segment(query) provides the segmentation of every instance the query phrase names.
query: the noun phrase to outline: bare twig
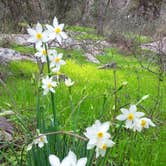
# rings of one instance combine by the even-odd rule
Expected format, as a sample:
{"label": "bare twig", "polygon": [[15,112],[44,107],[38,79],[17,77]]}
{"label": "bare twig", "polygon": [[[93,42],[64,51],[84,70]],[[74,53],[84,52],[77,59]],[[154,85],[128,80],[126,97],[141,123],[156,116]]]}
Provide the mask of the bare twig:
{"label": "bare twig", "polygon": [[[79,135],[74,133],[70,131],[54,131],[56,132],[51,132],[43,134],[44,135],[47,135],[45,136],[50,135],[57,135],[58,134],[67,135],[80,139],[84,141],[87,141],[88,139]],[[34,139],[40,138],[42,135],[39,136]]]}

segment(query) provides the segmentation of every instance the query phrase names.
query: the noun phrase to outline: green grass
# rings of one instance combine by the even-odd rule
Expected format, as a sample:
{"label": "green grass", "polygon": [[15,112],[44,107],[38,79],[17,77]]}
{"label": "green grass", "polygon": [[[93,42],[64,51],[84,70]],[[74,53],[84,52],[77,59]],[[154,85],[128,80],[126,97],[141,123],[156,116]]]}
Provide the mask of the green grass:
{"label": "green grass", "polygon": [[70,31],[77,32],[74,37],[75,39],[80,40],[95,40],[93,41],[100,40],[104,40],[104,37],[100,35],[97,35],[96,30],[92,28],[80,26],[67,26],[66,29]]}
{"label": "green grass", "polygon": [[[117,53],[116,49],[108,49],[105,56],[97,58],[103,63],[114,61],[120,66],[116,71],[117,83],[117,87],[121,86],[123,81],[127,81],[128,85],[120,90],[117,95],[118,99],[118,108],[129,103],[135,103],[144,95],[148,94],[151,96],[138,107],[139,110],[145,112],[147,116],[151,118],[157,126],[156,128],[151,128],[145,132],[134,134],[128,130],[122,129],[116,144],[111,150],[109,155],[110,161],[117,165],[129,165],[136,166],[140,165],[145,166],[164,166],[166,162],[165,160],[166,146],[165,140],[166,132],[164,125],[166,114],[166,83],[165,76],[163,81],[160,82],[160,89],[158,93],[158,77],[151,73],[142,69],[136,59],[130,56],[123,56]],[[62,69],[63,73],[76,82],[72,89],[73,101],[75,106],[79,102],[83,95],[87,95],[87,98],[83,102],[80,107],[74,114],[77,120],[77,126],[79,131],[83,132],[87,126],[91,125],[97,118],[103,121],[107,120],[112,122],[111,133],[114,133],[115,123],[119,123],[115,120],[115,116],[120,113],[119,108],[116,112],[112,109],[114,105],[114,96],[110,95],[114,89],[114,72],[112,69],[106,70],[98,70],[96,65],[86,62],[82,55],[82,52],[78,50],[69,50],[67,51],[59,49],[59,50],[64,52],[67,63]],[[0,85],[0,107],[8,109],[9,107],[19,114],[25,123],[25,124],[30,130],[34,130],[35,123],[36,99],[36,87],[33,83],[32,74],[38,72],[36,64],[28,61],[23,61],[19,62],[11,62],[8,66],[0,68],[7,76],[8,70],[12,73],[5,78],[6,88]],[[70,112],[68,90],[62,82],[56,89],[56,103],[58,120],[62,128],[70,129],[71,122],[66,121],[70,115]],[[50,103],[48,101],[48,97],[43,96],[41,102],[41,107],[44,109],[47,121],[49,122],[51,117]],[[15,47],[16,50],[30,53],[32,52],[31,48],[21,47]],[[9,155],[9,160],[14,160],[13,155]],[[108,96],[105,105],[104,103],[104,96]],[[11,118],[14,124],[16,122],[16,118]],[[66,55],[71,54],[71,59]],[[154,69],[157,70],[157,69],[154,65]]]}
{"label": "green grass", "polygon": [[[98,60],[103,64],[106,64],[114,62],[117,63],[118,68],[125,69],[133,70],[134,69],[135,71],[140,70],[138,71],[144,70],[140,64],[140,63],[136,57],[131,55],[123,55],[120,53],[119,53],[118,49],[114,48],[108,48],[106,49],[105,50],[105,54],[102,56],[97,56]],[[151,70],[155,72],[157,72],[159,70],[159,66],[157,64],[156,60],[152,62],[146,62],[148,61],[146,57],[142,57],[141,59],[141,63],[144,67],[148,67]],[[139,57],[140,57],[140,55],[136,56]],[[149,53],[150,55],[150,52]],[[152,56],[152,53],[151,54]]]}
{"label": "green grass", "polygon": [[95,41],[100,40],[104,40],[104,37],[99,35],[86,33],[81,34],[77,35],[76,34],[75,39],[80,40],[94,40]]}
{"label": "green grass", "polygon": [[65,49],[57,48],[56,50],[59,52],[63,53],[63,58],[66,60],[71,59],[76,61],[77,63],[82,64],[87,63],[86,57],[84,55],[84,51],[83,50],[75,49]]}
{"label": "green grass", "polygon": [[66,26],[66,28],[65,26],[66,30],[68,30],[76,32],[84,32],[91,33],[95,33],[96,30],[90,27],[76,26]]}
{"label": "green grass", "polygon": [[100,56],[100,55],[96,57],[99,59],[101,63],[106,64],[106,63],[115,62],[119,64],[120,65],[124,66],[129,65],[131,66],[136,65],[137,68],[139,64],[138,63],[137,59],[135,57],[131,56],[125,56],[119,53],[117,49],[115,48],[108,48],[105,50],[105,54],[104,56]]}
{"label": "green grass", "polygon": [[154,40],[152,38],[148,36],[140,35],[132,33],[127,33],[129,34],[124,34],[124,36],[128,39],[132,39],[136,41],[136,42],[141,44],[148,43],[152,42]]}
{"label": "green grass", "polygon": [[13,43],[11,45],[11,49],[12,49],[19,52],[23,54],[33,54],[34,52],[34,48],[30,46],[29,47],[21,45],[20,45]]}
{"label": "green grass", "polygon": [[[56,48],[57,51],[63,53],[63,57],[66,61],[67,59],[71,59],[75,60],[78,63],[82,64],[84,63],[88,63],[88,60],[87,62],[85,55],[84,57],[84,53],[83,50],[75,49],[68,49]],[[12,49],[23,54],[31,55],[34,54],[34,50],[33,47],[30,46],[28,47],[22,45],[18,45],[13,43],[11,46]]]}

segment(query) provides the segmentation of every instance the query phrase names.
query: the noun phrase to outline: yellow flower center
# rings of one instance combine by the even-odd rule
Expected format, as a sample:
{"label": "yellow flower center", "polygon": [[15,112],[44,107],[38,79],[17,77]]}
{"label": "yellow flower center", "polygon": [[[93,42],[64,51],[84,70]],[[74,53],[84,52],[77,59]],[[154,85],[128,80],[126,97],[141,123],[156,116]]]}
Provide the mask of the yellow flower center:
{"label": "yellow flower center", "polygon": [[102,145],[102,150],[106,150],[107,149],[107,145],[105,144]]}
{"label": "yellow flower center", "polygon": [[98,132],[97,135],[98,138],[103,138],[104,135],[103,132]]}
{"label": "yellow flower center", "polygon": [[128,114],[128,118],[127,116],[128,120],[133,120],[134,118],[134,117],[133,113]]}
{"label": "yellow flower center", "polygon": [[42,49],[42,54],[45,55],[47,54],[45,48],[43,51]]}
{"label": "yellow flower center", "polygon": [[39,139],[40,139],[40,142],[44,142],[44,137],[41,136]]}
{"label": "yellow flower center", "polygon": [[47,87],[48,85],[48,88],[50,88],[52,87],[51,83],[48,83]]}
{"label": "yellow flower center", "polygon": [[37,33],[36,36],[37,39],[41,40],[42,38],[42,34],[41,33]]}
{"label": "yellow flower center", "polygon": [[55,34],[56,32],[57,34],[61,32],[61,29],[60,28],[56,28],[55,30]]}
{"label": "yellow flower center", "polygon": [[53,60],[57,63],[61,62],[60,61],[60,58],[57,57]]}
{"label": "yellow flower center", "polygon": [[145,127],[146,123],[146,121],[145,120],[141,120],[141,126],[144,127]]}

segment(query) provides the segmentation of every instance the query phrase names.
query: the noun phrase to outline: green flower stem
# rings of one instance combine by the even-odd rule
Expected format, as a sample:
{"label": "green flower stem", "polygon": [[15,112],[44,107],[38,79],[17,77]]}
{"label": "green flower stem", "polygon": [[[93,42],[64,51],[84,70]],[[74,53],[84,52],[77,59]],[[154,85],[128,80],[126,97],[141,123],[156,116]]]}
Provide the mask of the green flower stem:
{"label": "green flower stem", "polygon": [[[119,138],[117,137],[121,134],[119,134],[121,129],[123,125],[123,122],[122,122],[117,129],[117,130],[113,138],[111,139],[114,140],[117,138]],[[111,148],[109,148],[106,153],[103,161],[101,165],[102,166],[106,165],[106,161],[108,161],[107,158],[108,160],[108,155],[110,152]]]}
{"label": "green flower stem", "polygon": [[[55,127],[57,123],[56,120],[56,114],[55,101],[54,93],[50,92],[51,96],[52,109],[53,113],[54,125]],[[46,51],[46,58],[47,62],[48,76],[50,77],[51,72],[50,67],[49,57],[48,56],[47,46],[44,42],[44,46]]]}
{"label": "green flower stem", "polygon": [[54,121],[54,125],[55,127],[57,123],[56,122],[56,115],[55,102],[54,94],[51,92],[51,97],[52,105],[53,115]]}
{"label": "green flower stem", "polygon": [[[40,89],[38,84],[37,87],[37,97],[36,101],[37,99],[36,103],[37,102],[36,106],[37,116],[37,128],[40,128],[41,126],[41,117],[40,104]],[[39,81],[38,80],[38,82],[39,82]]]}
{"label": "green flower stem", "polygon": [[[41,128],[41,117],[40,102],[40,82],[39,84],[40,80],[40,77],[41,73],[39,65],[38,60],[37,61],[39,72],[39,74],[37,80],[37,95],[36,102],[37,103],[36,106],[37,115],[36,113],[37,119],[37,127],[38,129]],[[35,44],[33,45],[34,51],[35,53],[36,51]]]}
{"label": "green flower stem", "polygon": [[73,110],[73,112],[71,113],[66,121],[66,124],[65,122],[64,127],[66,127],[70,119],[71,119],[72,113],[75,113],[78,108],[79,110],[79,108],[81,105],[85,100],[88,96],[88,94],[86,94],[86,95],[81,98],[81,99],[77,104]]}
{"label": "green flower stem", "polygon": [[117,80],[116,75],[116,71],[115,69],[113,73],[114,75],[114,92],[115,90],[114,96],[114,100],[115,104],[114,102],[115,108],[115,113],[117,110],[117,92],[116,94],[117,88]]}
{"label": "green flower stem", "polygon": [[72,118],[71,123],[72,129],[75,133],[75,125],[74,112],[73,101],[71,87],[68,87],[69,93],[69,98],[70,102],[71,112],[72,117],[71,120]]}
{"label": "green flower stem", "polygon": [[114,139],[118,138],[119,134],[120,136],[120,131],[123,126],[123,124],[125,123],[121,122],[117,129],[113,138],[111,139],[116,140]]}

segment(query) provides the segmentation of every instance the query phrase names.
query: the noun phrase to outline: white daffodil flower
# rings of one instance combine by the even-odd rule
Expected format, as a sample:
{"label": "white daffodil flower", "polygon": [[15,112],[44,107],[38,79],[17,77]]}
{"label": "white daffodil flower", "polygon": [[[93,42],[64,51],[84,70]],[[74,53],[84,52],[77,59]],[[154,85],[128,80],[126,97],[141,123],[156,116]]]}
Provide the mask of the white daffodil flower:
{"label": "white daffodil flower", "polygon": [[46,31],[43,32],[43,29],[41,24],[39,23],[38,22],[36,26],[33,30],[33,28],[28,28],[27,30],[30,35],[30,39],[29,37],[28,42],[33,43],[40,44],[38,43],[42,44],[44,41],[44,43],[48,41],[49,40],[48,36],[48,32]]}
{"label": "white daffodil flower", "polygon": [[47,24],[46,27],[48,29],[49,35],[49,39],[52,40],[57,39],[57,40],[60,44],[62,41],[62,39],[66,39],[67,37],[66,33],[64,31],[63,33],[64,24],[59,24],[57,19],[58,18],[54,17],[53,22],[53,26]]}
{"label": "white daffodil flower", "polygon": [[95,150],[96,152],[96,158],[97,158],[101,155],[103,158],[105,155],[106,151],[108,147],[111,147],[115,144],[112,140],[106,139],[104,140],[99,141],[98,145]]}
{"label": "white daffodil flower", "polygon": [[41,59],[42,64],[43,63],[47,62],[46,55],[47,57],[47,52],[45,48],[46,47],[41,46],[37,46],[36,48],[38,52],[35,53],[35,56]]}
{"label": "white daffodil flower", "polygon": [[151,120],[151,119],[144,117],[145,118],[141,118],[136,121],[133,127],[134,132],[135,131],[139,131],[139,132],[143,130],[141,129],[148,128],[151,126],[154,127],[156,126]]}
{"label": "white daffodil flower", "polygon": [[56,54],[57,54],[56,50],[52,50],[50,49],[46,50],[44,46],[38,44],[37,46],[36,44],[36,50],[39,52],[35,53],[35,56],[41,58],[42,63],[47,62],[47,61],[46,57],[48,53],[48,57],[52,56]]}
{"label": "white daffodil flower", "polygon": [[55,155],[49,155],[49,162],[51,166],[86,166],[87,160],[87,158],[82,158],[78,160],[77,159],[75,154],[71,151],[70,151],[66,157],[61,161],[63,162],[60,162],[60,159]]}
{"label": "white daffodil flower", "polygon": [[52,71],[54,72],[58,72],[60,69],[61,65],[63,65],[67,63],[63,60],[62,59],[63,55],[61,52],[60,54],[54,53],[54,55],[53,53],[51,57],[51,55],[49,56],[50,62],[50,66]]}
{"label": "white daffodil flower", "polygon": [[55,93],[54,87],[58,86],[57,85],[57,82],[53,81],[51,77],[50,79],[47,75],[47,77],[42,79],[42,87],[44,91],[43,93],[44,95],[48,94],[49,91],[53,93]]}
{"label": "white daffodil flower", "polygon": [[129,109],[129,110],[122,108],[121,110],[122,114],[121,114],[115,118],[121,121],[126,121],[125,127],[131,129],[132,129],[135,122],[135,121],[145,115],[144,114],[143,112],[137,112],[137,108],[136,105],[131,105]]}
{"label": "white daffodil flower", "polygon": [[156,126],[151,120],[151,119],[144,117],[146,118],[141,118],[140,120],[140,124],[142,127],[143,128],[149,128],[150,126],[155,127]]}
{"label": "white daffodil flower", "polygon": [[48,49],[48,54],[49,58],[54,56],[57,55],[57,51],[54,49],[50,49],[49,51]]}
{"label": "white daffodil flower", "polygon": [[67,79],[65,79],[65,84],[68,88],[69,87],[73,86],[75,82],[73,81],[69,78]]}
{"label": "white daffodil flower", "polygon": [[88,144],[87,145],[87,149],[91,149],[95,147],[96,147],[96,157],[103,156],[104,156],[107,149],[107,147],[111,147],[115,144],[114,143],[110,138],[111,137],[109,133],[108,132],[110,125],[110,123],[108,122],[102,123],[98,120],[96,120],[95,124],[94,124],[90,127],[87,128],[85,133],[84,134],[89,140]]}
{"label": "white daffodil flower", "polygon": [[47,144],[48,143],[47,138],[44,134],[39,134],[38,138],[34,140],[34,144],[38,144],[38,147],[41,148],[45,145],[43,144]]}
{"label": "white daffodil flower", "polygon": [[31,150],[33,145],[38,145],[39,148],[41,148],[45,145],[43,144],[47,144],[48,143],[46,135],[42,134],[39,133],[39,129],[37,132],[38,132],[38,135],[36,139],[34,140],[32,140],[34,141],[27,146],[27,151],[30,151]]}
{"label": "white daffodil flower", "polygon": [[96,120],[95,123],[96,124],[94,124],[90,127],[86,128],[86,132],[84,134],[89,140],[88,144],[87,145],[87,149],[91,149],[98,145],[99,142],[103,139],[108,139],[110,138],[110,134],[107,131],[109,130],[110,124],[109,122],[102,123],[98,120]]}

